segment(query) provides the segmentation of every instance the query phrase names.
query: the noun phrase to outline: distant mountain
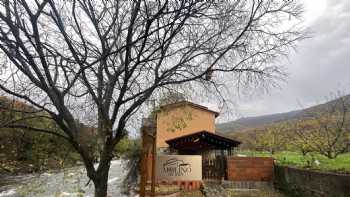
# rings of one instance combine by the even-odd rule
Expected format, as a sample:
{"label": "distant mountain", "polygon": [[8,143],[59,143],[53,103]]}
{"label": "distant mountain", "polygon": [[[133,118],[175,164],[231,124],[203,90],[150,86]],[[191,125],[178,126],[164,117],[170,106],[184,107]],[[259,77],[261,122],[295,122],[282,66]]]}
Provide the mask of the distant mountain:
{"label": "distant mountain", "polygon": [[220,123],[216,125],[216,130],[223,133],[233,132],[235,131],[242,130],[250,128],[258,127],[269,124],[282,121],[293,119],[297,118],[302,112],[302,110],[295,110],[297,111],[292,111],[290,112],[273,114],[260,116],[250,117],[241,118],[233,121],[231,121],[224,123]]}
{"label": "distant mountain", "polygon": [[238,131],[246,130],[246,129],[262,127],[262,126],[274,123],[285,121],[295,120],[305,118],[310,116],[310,114],[317,113],[321,113],[328,109],[341,99],[343,99],[347,102],[345,103],[350,106],[350,95],[346,95],[348,96],[341,97],[322,104],[313,106],[305,109],[292,111],[284,113],[279,113],[267,115],[251,117],[246,117],[224,123],[220,123],[216,125],[216,131],[223,133],[230,133]]}

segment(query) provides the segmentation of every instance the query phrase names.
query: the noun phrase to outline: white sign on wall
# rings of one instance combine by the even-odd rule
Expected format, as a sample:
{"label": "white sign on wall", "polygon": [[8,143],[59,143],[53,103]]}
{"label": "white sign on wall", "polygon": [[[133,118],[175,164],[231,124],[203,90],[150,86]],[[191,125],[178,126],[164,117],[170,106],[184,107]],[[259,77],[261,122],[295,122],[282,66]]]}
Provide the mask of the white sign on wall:
{"label": "white sign on wall", "polygon": [[163,155],[157,156],[156,169],[156,175],[157,179],[161,181],[164,180],[169,181],[180,180],[184,181],[189,180],[193,181],[202,180],[202,157],[199,155]]}

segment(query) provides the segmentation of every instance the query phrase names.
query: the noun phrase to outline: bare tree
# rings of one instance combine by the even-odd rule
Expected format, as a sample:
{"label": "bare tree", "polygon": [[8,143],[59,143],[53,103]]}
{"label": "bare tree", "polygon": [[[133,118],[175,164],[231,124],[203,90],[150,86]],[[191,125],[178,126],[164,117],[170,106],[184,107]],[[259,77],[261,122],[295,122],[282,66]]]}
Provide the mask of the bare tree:
{"label": "bare tree", "polygon": [[[162,89],[186,84],[191,85],[215,86],[223,78],[221,73],[228,73],[225,79],[245,85],[265,82],[268,79],[283,77],[280,67],[274,64],[276,59],[287,54],[289,49],[299,40],[304,37],[299,23],[302,7],[297,1],[254,0],[212,1],[137,1],[50,0],[1,0],[0,5],[0,46],[3,56],[3,62],[0,88],[5,94],[13,96],[32,105],[39,111],[45,111],[58,125],[65,135],[57,134],[45,128],[28,128],[35,132],[46,132],[68,140],[81,156],[87,170],[87,176],[95,183],[95,197],[106,197],[108,175],[113,148],[124,135],[123,131],[128,122],[148,98]],[[79,138],[79,122],[97,126],[100,156],[97,170],[93,165],[93,154]],[[13,128],[24,126],[19,124],[6,125]]]}
{"label": "bare tree", "polygon": [[293,128],[294,142],[299,149],[303,152],[317,152],[331,159],[335,158],[340,154],[350,151],[350,139],[349,141],[350,133],[350,115],[349,113],[350,101],[348,96],[341,96],[319,107],[319,108],[310,110],[307,115],[309,118],[305,120],[299,120],[294,123],[295,124]]}
{"label": "bare tree", "polygon": [[272,154],[275,154],[276,151],[285,150],[286,144],[288,143],[288,139],[286,135],[287,127],[287,125],[283,123],[277,123],[270,125],[266,126],[263,130],[258,133],[257,140],[256,145],[257,143],[257,147],[261,147],[264,150],[268,151]]}

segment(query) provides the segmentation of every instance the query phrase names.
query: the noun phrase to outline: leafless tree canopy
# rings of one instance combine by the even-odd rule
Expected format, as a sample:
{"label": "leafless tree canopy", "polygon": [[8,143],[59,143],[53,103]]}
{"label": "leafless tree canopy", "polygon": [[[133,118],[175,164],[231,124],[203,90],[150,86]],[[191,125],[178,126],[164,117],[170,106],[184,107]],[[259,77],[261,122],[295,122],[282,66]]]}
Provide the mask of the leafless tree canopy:
{"label": "leafless tree canopy", "polygon": [[[269,78],[279,77],[281,73],[280,67],[273,65],[275,59],[282,55],[286,55],[288,51],[303,35],[298,22],[303,8],[296,0],[255,0],[209,1],[141,1],[137,1],[51,0],[1,0],[0,5],[0,47],[2,51],[2,71],[0,89],[6,93],[26,101],[42,111],[46,111],[57,123],[65,133],[66,137],[76,148],[83,158],[87,168],[91,167],[91,159],[88,153],[81,148],[75,137],[79,131],[76,120],[86,120],[90,118],[98,127],[98,134],[104,141],[100,160],[110,162],[110,149],[119,141],[128,120],[151,95],[162,89],[182,84],[198,82],[214,86],[219,79],[215,78],[216,73],[229,73],[232,80],[244,83],[254,83]],[[94,170],[88,171],[90,177],[94,179]]]}
{"label": "leafless tree canopy", "polygon": [[305,120],[296,121],[293,126],[294,126],[291,139],[295,138],[296,146],[303,151],[312,152],[316,152],[329,158],[334,159],[339,155],[350,151],[350,116],[349,112],[350,104],[349,96],[345,96],[339,92],[337,95],[332,97],[332,100],[321,106],[321,109],[308,112],[309,119]]}

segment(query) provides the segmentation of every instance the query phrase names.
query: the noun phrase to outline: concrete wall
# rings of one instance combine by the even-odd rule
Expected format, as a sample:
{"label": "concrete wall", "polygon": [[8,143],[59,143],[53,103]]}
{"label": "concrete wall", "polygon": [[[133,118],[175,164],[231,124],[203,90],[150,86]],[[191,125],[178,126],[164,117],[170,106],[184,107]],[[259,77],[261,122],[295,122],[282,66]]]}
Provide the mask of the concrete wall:
{"label": "concrete wall", "polygon": [[227,160],[227,170],[228,180],[231,181],[271,181],[273,180],[274,172],[274,162],[273,158],[267,157],[228,157]]}
{"label": "concrete wall", "polygon": [[165,148],[169,145],[165,143],[166,140],[186,135],[204,130],[211,132],[215,132],[215,114],[209,111],[199,108],[194,107],[190,105],[185,104],[185,105],[176,106],[163,109],[157,113],[157,148]]}
{"label": "concrete wall", "polygon": [[275,166],[275,178],[274,183],[276,187],[287,192],[292,196],[299,197],[350,197],[350,174],[343,174],[329,173],[319,172],[282,166]]}

